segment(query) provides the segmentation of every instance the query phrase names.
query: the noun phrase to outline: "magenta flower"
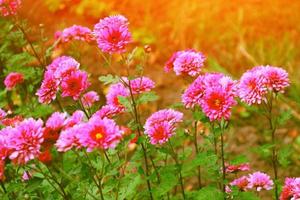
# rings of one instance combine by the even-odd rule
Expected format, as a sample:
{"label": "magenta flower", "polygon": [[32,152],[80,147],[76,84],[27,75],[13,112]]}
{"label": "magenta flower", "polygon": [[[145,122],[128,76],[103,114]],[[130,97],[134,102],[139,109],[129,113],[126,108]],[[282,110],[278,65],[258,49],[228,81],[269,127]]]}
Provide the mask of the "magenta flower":
{"label": "magenta flower", "polygon": [[82,124],[78,124],[64,130],[60,133],[59,137],[55,144],[55,147],[56,145],[58,151],[63,152],[65,152],[73,148],[80,149],[82,146],[79,140],[80,136],[80,134],[84,134],[85,131]]}
{"label": "magenta flower", "polygon": [[186,108],[192,108],[197,105],[200,105],[205,91],[204,78],[204,76],[200,75],[194,81],[185,91],[182,96],[182,101]]}
{"label": "magenta flower", "polygon": [[[155,87],[155,83],[150,78],[146,77],[138,77],[138,78],[131,80],[130,79],[130,83],[131,89],[133,94],[139,94],[144,92],[148,92]],[[124,78],[127,84],[129,85],[129,80],[126,78]]]}
{"label": "magenta flower", "polygon": [[71,42],[69,41],[75,40],[79,40],[87,42],[89,42],[93,41],[94,37],[93,39],[92,31],[89,28],[77,25],[73,25],[73,26],[66,28],[62,31],[57,31],[55,34],[55,39],[61,39],[59,40],[63,43]]}
{"label": "magenta flower", "polygon": [[267,80],[267,88],[272,91],[277,92],[283,93],[285,88],[289,86],[289,81],[288,74],[284,69],[277,67],[270,66],[266,66],[261,70],[264,70],[264,73],[263,73]]}
{"label": "magenta flower", "polygon": [[63,125],[64,127],[64,123],[66,116],[66,114],[64,113],[54,112],[48,119],[46,122],[46,127],[51,128],[53,130],[58,130],[62,129]]}
{"label": "magenta flower", "polygon": [[11,153],[9,157],[14,162],[18,164],[24,164],[33,159],[37,157],[40,153],[41,144],[43,143],[43,127],[42,129],[43,121],[41,120],[35,120],[31,118],[27,119],[26,119],[15,127],[9,135],[8,144]]}
{"label": "magenta flower", "polygon": [[49,72],[47,72],[44,74],[44,78],[42,82],[41,86],[36,93],[36,94],[39,98],[39,102],[42,103],[48,104],[52,101],[56,99],[56,93],[57,93],[59,89],[59,85],[60,81],[55,78],[53,73]]}
{"label": "magenta flower", "polygon": [[24,77],[23,74],[16,72],[12,72],[8,74],[5,79],[4,82],[5,85],[7,90],[11,90],[17,85],[23,82],[24,81]]}
{"label": "magenta flower", "polygon": [[235,179],[231,182],[230,181],[230,186],[236,186],[238,187],[240,191],[247,191],[248,183],[249,185],[248,178],[247,176],[242,176],[242,177]]}
{"label": "magenta flower", "polygon": [[62,97],[66,97],[70,96],[71,97],[75,100],[77,100],[81,94],[83,92],[88,88],[90,84],[88,80],[88,76],[87,73],[79,70],[72,72],[70,75],[63,78],[61,85],[62,93]]}
{"label": "magenta flower", "polygon": [[273,182],[270,177],[266,174],[261,172],[255,172],[251,174],[250,174],[248,178],[248,180],[249,184],[248,184],[247,188],[251,189],[255,189],[257,191],[261,191],[263,189],[267,190],[271,190],[273,187]]}
{"label": "magenta flower", "polygon": [[98,94],[94,91],[90,91],[86,93],[81,97],[83,98],[81,98],[83,106],[86,107],[91,107],[95,102],[99,101],[99,98]]}
{"label": "magenta flower", "polygon": [[75,111],[72,115],[73,116],[68,117],[64,122],[64,129],[66,129],[74,126],[79,124],[83,121],[84,117],[84,112],[80,110]]}
{"label": "magenta flower", "polygon": [[13,128],[9,126],[7,127],[6,127],[1,130],[0,131],[0,160],[5,160],[8,155],[9,155],[9,151],[8,138],[13,131]]}
{"label": "magenta flower", "polygon": [[2,16],[16,15],[15,14],[17,13],[17,9],[19,8],[21,4],[21,0],[0,0],[0,12]]}
{"label": "magenta flower", "polygon": [[280,200],[296,200],[300,199],[300,178],[286,178],[285,181],[285,183],[280,196]]}
{"label": "magenta flower", "polygon": [[180,122],[182,122],[183,114],[180,112],[170,109],[165,109],[156,112],[151,115],[146,121],[145,126],[144,124],[145,133],[150,139],[150,143],[155,145],[156,144],[162,144],[166,142],[171,136],[175,134],[176,129],[176,125]]}
{"label": "magenta flower", "polygon": [[112,118],[118,114],[122,113],[123,112],[123,108],[114,106],[112,105],[106,105],[102,106],[100,110],[99,110],[93,114],[93,118],[95,116],[97,116],[101,118]]}
{"label": "magenta flower", "polygon": [[118,97],[121,96],[125,97],[129,96],[129,92],[128,89],[123,86],[123,84],[119,83],[114,84],[110,85],[108,92],[106,96],[107,104],[116,107],[124,109],[124,106],[121,104],[120,103]]}
{"label": "magenta flower", "polygon": [[107,17],[103,19],[102,19],[95,25],[94,30],[94,34],[99,47],[103,52],[106,52],[111,54],[116,53],[122,53],[126,51],[126,46],[131,42],[132,38],[128,28],[128,21],[124,16],[120,15],[116,15],[114,16]]}
{"label": "magenta flower", "polygon": [[62,56],[53,60],[51,64],[47,66],[47,71],[53,73],[55,78],[60,80],[61,79],[69,75],[73,72],[78,70],[80,66],[80,62],[79,64],[74,58],[67,56]]}
{"label": "magenta flower", "polygon": [[226,173],[235,173],[241,171],[248,171],[250,170],[250,166],[249,163],[245,163],[234,165],[230,165],[226,163],[225,167],[226,171]]}
{"label": "magenta flower", "polygon": [[0,108],[0,121],[6,117],[7,115],[7,114],[4,110]]}
{"label": "magenta flower", "polygon": [[122,132],[119,126],[116,124],[114,120],[106,118],[101,119],[100,117],[96,116],[94,116],[84,125],[82,134],[79,135],[79,139],[82,146],[86,147],[88,152],[90,152],[95,149],[102,149],[115,148],[115,147],[119,142],[122,137]]}
{"label": "magenta flower", "polygon": [[174,72],[175,70],[176,75],[185,75],[194,76],[199,75],[204,64],[205,58],[203,54],[194,50],[186,50],[184,51],[179,51],[173,54],[172,56],[167,62],[165,66],[165,71],[168,72],[173,68]]}

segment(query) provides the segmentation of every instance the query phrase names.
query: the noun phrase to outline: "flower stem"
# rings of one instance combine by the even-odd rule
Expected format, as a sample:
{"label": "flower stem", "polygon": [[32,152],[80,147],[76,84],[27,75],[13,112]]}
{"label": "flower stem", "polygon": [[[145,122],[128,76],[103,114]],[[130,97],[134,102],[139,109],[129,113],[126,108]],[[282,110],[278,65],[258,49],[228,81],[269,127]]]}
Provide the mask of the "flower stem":
{"label": "flower stem", "polygon": [[[224,131],[224,127],[222,125],[221,130],[221,153],[222,169],[222,186],[223,194],[225,195],[226,194],[225,191],[225,183],[226,177],[225,164],[224,149],[224,139],[223,135]],[[225,196],[224,195],[224,197],[225,200]]]}
{"label": "flower stem", "polygon": [[[195,121],[194,124],[194,144],[196,152],[196,155],[198,155],[199,151],[197,137],[197,129],[198,121]],[[198,177],[197,175],[198,181],[198,188],[200,189],[202,187],[201,178],[201,166],[198,166],[197,169]]]}

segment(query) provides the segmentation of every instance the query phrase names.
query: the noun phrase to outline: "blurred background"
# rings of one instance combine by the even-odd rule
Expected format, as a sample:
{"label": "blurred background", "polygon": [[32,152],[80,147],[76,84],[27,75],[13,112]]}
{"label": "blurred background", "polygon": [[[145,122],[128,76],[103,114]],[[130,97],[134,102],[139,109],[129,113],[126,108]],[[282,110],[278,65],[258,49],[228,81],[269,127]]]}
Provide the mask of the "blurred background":
{"label": "blurred background", "polygon": [[[139,46],[150,45],[152,50],[149,55],[145,70],[145,74],[157,82],[156,92],[161,96],[155,108],[161,108],[180,101],[180,95],[190,81],[180,77],[176,77],[173,72],[167,75],[163,72],[163,66],[173,52],[190,48],[194,48],[204,53],[207,57],[206,65],[209,71],[217,71],[227,73],[238,79],[245,70],[257,65],[264,65],[268,64],[285,68],[289,73],[292,84],[278,107],[280,113],[290,113],[288,123],[279,128],[277,133],[282,143],[283,157],[281,161],[284,169],[280,173],[284,176],[300,176],[300,136],[299,132],[300,112],[300,89],[299,85],[300,67],[300,1],[296,0],[197,0],[184,1],[180,0],[81,0],[24,0],[20,12],[21,16],[27,19],[29,24],[38,27],[43,23],[46,36],[50,39],[50,43],[54,41],[54,34],[57,30],[61,30],[74,24],[86,26],[92,29],[99,19],[114,14],[122,14],[130,20],[130,29],[134,38],[134,44]],[[249,158],[254,169],[264,170],[272,174],[268,169],[264,156],[265,150],[259,147],[269,139],[263,130],[266,124],[262,117],[239,105],[233,117],[234,125],[227,139],[229,143],[228,147],[229,151],[237,155],[242,153],[250,155]],[[94,82],[93,86],[99,92],[104,91],[98,80],[98,76],[108,73],[101,65],[102,61],[95,48],[91,48],[88,44],[77,43],[56,51],[57,55],[66,53],[74,56],[78,59],[91,75]]]}

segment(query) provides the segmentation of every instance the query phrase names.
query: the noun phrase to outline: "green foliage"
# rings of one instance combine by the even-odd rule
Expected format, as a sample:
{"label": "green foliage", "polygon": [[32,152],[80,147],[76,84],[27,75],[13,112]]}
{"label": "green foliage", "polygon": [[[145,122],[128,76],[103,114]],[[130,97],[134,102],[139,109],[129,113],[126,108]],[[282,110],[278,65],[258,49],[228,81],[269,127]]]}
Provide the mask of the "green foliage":
{"label": "green foliage", "polygon": [[120,81],[118,80],[120,80],[118,76],[114,76],[110,74],[102,76],[100,76],[99,79],[100,82],[103,82],[104,86],[105,85],[116,83]]}

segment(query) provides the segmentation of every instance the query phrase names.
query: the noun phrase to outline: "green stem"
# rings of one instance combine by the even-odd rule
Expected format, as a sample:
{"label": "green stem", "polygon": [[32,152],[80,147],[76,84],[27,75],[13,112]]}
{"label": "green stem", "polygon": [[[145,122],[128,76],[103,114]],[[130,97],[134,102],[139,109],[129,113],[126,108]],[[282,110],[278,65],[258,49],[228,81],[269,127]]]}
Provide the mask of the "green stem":
{"label": "green stem", "polygon": [[224,149],[224,138],[223,136],[224,132],[224,128],[221,124],[221,153],[222,169],[222,188],[224,196],[224,199],[226,199],[225,196],[226,192],[225,191],[225,187],[226,173],[225,164]]}
{"label": "green stem", "polygon": [[0,183],[4,193],[5,195],[7,192],[7,191],[3,182],[1,180]]}
{"label": "green stem", "polygon": [[[197,137],[197,129],[198,121],[195,121],[194,124],[194,144],[196,152],[196,155],[198,155],[199,151]],[[201,168],[199,165],[197,168],[198,177],[197,175],[198,181],[198,188],[200,189],[202,187],[201,178]]]}

